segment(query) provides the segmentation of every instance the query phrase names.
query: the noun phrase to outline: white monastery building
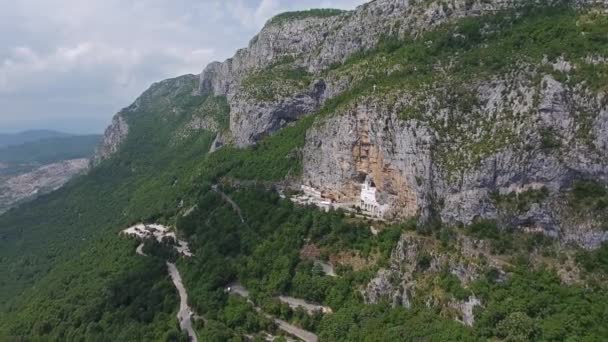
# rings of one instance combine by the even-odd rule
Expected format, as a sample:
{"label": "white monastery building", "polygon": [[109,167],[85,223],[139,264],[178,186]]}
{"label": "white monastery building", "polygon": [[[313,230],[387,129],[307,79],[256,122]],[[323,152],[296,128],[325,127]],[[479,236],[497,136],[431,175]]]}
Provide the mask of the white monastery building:
{"label": "white monastery building", "polygon": [[370,176],[368,175],[362,185],[360,197],[360,205],[361,209],[368,213],[372,216],[382,218],[388,209],[388,205],[381,205],[377,200],[376,195],[377,189]]}

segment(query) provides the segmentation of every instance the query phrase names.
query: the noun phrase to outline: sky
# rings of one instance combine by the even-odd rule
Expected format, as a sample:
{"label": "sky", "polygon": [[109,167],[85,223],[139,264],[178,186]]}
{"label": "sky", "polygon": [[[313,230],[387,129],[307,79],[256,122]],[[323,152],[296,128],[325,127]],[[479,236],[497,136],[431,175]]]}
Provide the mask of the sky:
{"label": "sky", "polygon": [[32,129],[53,129],[73,133],[101,133],[120,109],[127,106],[153,82],[189,73],[199,74],[209,62],[230,58],[238,48],[245,47],[250,40],[272,16],[285,11],[315,8],[333,8],[352,9],[366,1],[360,0],[0,0],[0,132],[14,132]]}

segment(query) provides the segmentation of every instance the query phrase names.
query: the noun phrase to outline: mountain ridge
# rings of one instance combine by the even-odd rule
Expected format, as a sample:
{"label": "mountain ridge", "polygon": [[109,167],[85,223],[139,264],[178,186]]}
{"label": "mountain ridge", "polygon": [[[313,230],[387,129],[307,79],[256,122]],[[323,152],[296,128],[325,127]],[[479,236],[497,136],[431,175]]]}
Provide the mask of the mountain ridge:
{"label": "mountain ridge", "polygon": [[[200,340],[221,341],[281,334],[271,322],[279,318],[329,341],[390,340],[603,340],[608,334],[605,326],[608,276],[605,209],[608,202],[606,154],[608,51],[606,1],[558,1],[525,6],[523,1],[429,1],[375,0],[351,12],[322,15],[297,14],[294,20],[270,20],[248,49],[239,51],[234,59],[209,65],[201,75],[187,75],[157,83],[115,116],[89,174],[52,193],[0,217],[0,312],[0,337],[62,339],[187,340],[176,322],[177,294],[168,281],[165,262],[171,261],[179,268],[193,312],[194,330]],[[138,223],[162,224],[188,243],[194,256],[179,258],[170,243],[128,240],[118,232]],[[282,304],[281,296],[332,309],[314,315]],[[248,292],[249,300],[231,295],[234,284]],[[334,267],[336,277],[325,273],[320,265]]]}
{"label": "mountain ridge", "polygon": [[[552,73],[578,73],[599,65],[585,62],[591,56],[582,56],[580,68],[573,67],[572,62],[561,57],[552,64],[543,55],[532,61],[516,60],[526,70],[518,75],[503,75],[491,70],[485,79],[468,79],[469,86],[477,88],[480,96],[461,87],[458,94],[452,94],[439,83],[452,81],[433,80],[426,86],[435,87],[435,103],[421,103],[419,99],[429,94],[414,94],[409,90],[396,92],[385,85],[383,91],[393,92],[389,110],[372,118],[359,117],[370,125],[391,115],[391,123],[382,128],[369,127],[352,138],[373,134],[368,130],[393,129],[392,137],[376,136],[376,142],[366,142],[364,148],[383,149],[355,156],[347,133],[357,129],[352,127],[344,132],[320,133],[321,139],[313,137],[311,131],[304,147],[304,176],[301,183],[317,188],[332,200],[353,201],[357,198],[362,176],[356,174],[373,172],[391,216],[400,219],[419,214],[426,220],[437,207],[437,201],[446,202],[440,219],[455,224],[470,224],[475,217],[495,219],[499,216],[489,195],[497,191],[502,195],[537,187],[546,187],[554,193],[569,188],[574,177],[565,170],[554,170],[555,177],[564,177],[550,184],[527,171],[516,171],[500,185],[495,180],[479,178],[465,189],[455,184],[454,172],[476,169],[472,162],[492,164],[491,155],[515,140],[525,140],[524,144],[532,145],[552,134],[572,140],[583,134],[597,134],[596,141],[588,143],[602,150],[608,139],[601,128],[605,119],[601,93],[593,100],[589,94],[573,94],[575,85],[566,86],[555,78],[560,75],[542,74],[542,68],[553,68]],[[406,1],[382,0],[362,5],[353,11],[333,13],[327,16],[300,16],[290,20],[269,21],[246,49],[239,50],[234,57],[222,63],[210,63],[200,75],[198,95],[225,97],[230,109],[229,129],[217,130],[212,150],[227,144],[242,148],[249,146],[301,118],[316,113],[329,103],[342,101],[358,88],[351,85],[365,84],[369,104],[365,110],[371,112],[387,103],[386,95],[378,102],[369,91],[377,89],[374,78],[386,77],[385,72],[373,67],[361,76],[366,61],[348,68],[335,68],[336,63],[343,63],[356,51],[368,51],[385,40],[424,39],[424,31],[450,26],[453,20],[478,21],[485,14],[503,14],[507,23],[509,16],[541,5],[522,1],[459,1],[448,3],[437,1]],[[441,113],[450,96],[458,96],[471,102],[456,110],[454,115],[464,117],[463,109],[481,113],[508,111],[507,106],[524,92],[537,94],[527,96],[515,115],[524,115],[537,110],[543,123],[529,123],[538,127],[528,133],[539,137],[531,138],[505,127],[494,127],[502,136],[492,149],[477,156],[468,154],[467,149],[481,141],[462,142],[460,165],[453,165],[442,139],[460,139],[468,134],[462,129],[441,137],[439,125],[453,119]],[[606,179],[606,162],[592,149],[579,144],[566,169],[576,170],[583,177]],[[413,149],[418,159],[408,162],[421,170],[402,165],[388,173],[370,169],[375,162],[362,164],[353,159],[360,158],[382,158],[386,163],[380,169],[391,163],[403,163],[405,156],[394,156],[399,159],[391,162],[386,150],[396,148],[377,146],[387,142]],[[575,126],[560,126],[556,121],[568,119],[564,115],[579,109],[553,98],[559,96],[565,101],[578,95],[576,106],[593,113],[595,133],[571,133]],[[120,114],[115,117],[101,150],[115,151],[127,134],[129,125]],[[543,210],[523,215],[520,225],[537,221],[548,234],[560,235],[559,219]],[[397,133],[403,127],[391,127],[402,120],[400,112],[432,108],[443,119],[425,123],[419,116],[404,121],[415,123],[418,127]],[[594,11],[606,11],[606,1],[555,1],[541,6],[558,9],[590,8]],[[572,234],[566,239],[597,248],[608,234],[591,231],[588,235]],[[311,149],[327,136],[334,137],[342,147],[334,151]],[[337,155],[354,165],[347,170],[318,157]],[[398,77],[409,72],[396,59],[384,66]],[[505,94],[507,83],[520,82],[516,94]],[[481,125],[492,125],[488,118],[480,118],[471,129],[483,129]],[[411,141],[392,141],[398,136],[424,136]],[[548,160],[552,165],[528,166],[543,169],[556,167],[562,162]],[[334,46],[341,46],[338,53],[322,52]],[[427,179],[429,184],[417,185],[417,177]],[[546,89],[540,89],[529,82],[541,82]],[[344,122],[331,127],[350,126],[357,124]],[[471,43],[447,42],[456,46],[454,52],[459,53],[457,45]],[[537,152],[545,155],[548,150],[540,146]],[[487,48],[480,46],[476,49],[485,55]],[[430,144],[426,151],[418,148],[425,144]],[[491,108],[479,105],[491,101]],[[556,105],[561,117],[554,117]],[[577,157],[582,155],[588,160],[584,163]],[[406,208],[401,214],[394,207]],[[497,174],[489,169],[481,173]],[[356,44],[345,48],[355,38]],[[485,25],[502,25],[490,21]],[[470,39],[464,33],[460,39]],[[480,187],[475,182],[488,184]],[[473,201],[481,204],[471,207]],[[269,74],[274,78],[260,77]]]}
{"label": "mountain ridge", "polygon": [[0,148],[13,145],[17,145],[22,144],[28,142],[39,140],[47,138],[60,137],[65,137],[71,134],[50,130],[28,130],[17,133],[0,133]]}

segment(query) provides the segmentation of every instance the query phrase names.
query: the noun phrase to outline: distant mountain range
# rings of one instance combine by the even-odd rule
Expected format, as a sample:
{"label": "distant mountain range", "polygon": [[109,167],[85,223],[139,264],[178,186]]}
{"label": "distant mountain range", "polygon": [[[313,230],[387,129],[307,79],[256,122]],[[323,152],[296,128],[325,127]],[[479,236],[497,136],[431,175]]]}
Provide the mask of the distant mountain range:
{"label": "distant mountain range", "polygon": [[43,139],[65,137],[71,136],[71,134],[50,130],[30,130],[17,133],[0,133],[0,148],[13,145],[18,145],[29,142],[43,140]]}
{"label": "distant mountain range", "polygon": [[[87,158],[92,155],[97,145],[101,140],[101,135],[59,135],[64,133],[52,132],[58,135],[29,141],[24,143],[5,146],[0,146],[0,162],[11,165],[20,164],[31,164],[38,165],[47,164],[63,160],[83,158]],[[17,139],[12,140],[17,142]],[[34,136],[30,135],[28,138]],[[26,136],[19,136],[22,138]]]}

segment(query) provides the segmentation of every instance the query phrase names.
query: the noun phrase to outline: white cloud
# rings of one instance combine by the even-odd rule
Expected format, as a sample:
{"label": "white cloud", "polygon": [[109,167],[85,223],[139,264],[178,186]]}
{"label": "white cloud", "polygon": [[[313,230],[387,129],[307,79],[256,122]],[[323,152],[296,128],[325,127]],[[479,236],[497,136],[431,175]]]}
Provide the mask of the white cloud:
{"label": "white cloud", "polygon": [[211,60],[221,60],[231,56],[237,48],[245,46],[249,40],[270,17],[282,11],[322,7],[353,8],[364,0],[303,0],[299,1],[277,0],[65,0],[0,0],[0,109],[0,130],[31,128],[32,123],[63,122],[60,118],[79,119],[83,127],[94,127],[88,122],[95,122],[95,130],[101,131],[114,112],[127,105],[152,82],[186,73],[199,73]]}

